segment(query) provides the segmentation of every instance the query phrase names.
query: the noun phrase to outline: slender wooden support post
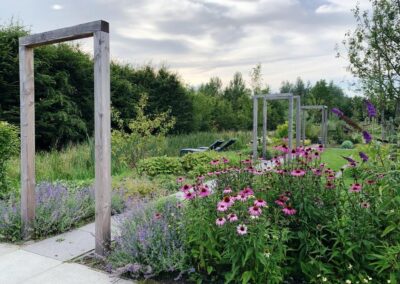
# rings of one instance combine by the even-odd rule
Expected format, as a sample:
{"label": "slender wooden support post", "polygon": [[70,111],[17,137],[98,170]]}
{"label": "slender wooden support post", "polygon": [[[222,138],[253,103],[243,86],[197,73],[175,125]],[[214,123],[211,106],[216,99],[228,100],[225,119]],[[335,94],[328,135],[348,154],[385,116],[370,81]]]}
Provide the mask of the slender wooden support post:
{"label": "slender wooden support post", "polygon": [[300,115],[301,111],[301,100],[299,95],[296,100],[296,147],[299,147],[301,142],[300,140],[301,138],[301,119]]}
{"label": "slender wooden support post", "polygon": [[254,95],[253,100],[253,161],[256,162],[258,157],[258,152],[257,154],[258,148],[258,129],[257,131],[258,123],[258,101],[256,97]]}
{"label": "slender wooden support post", "polygon": [[21,134],[21,207],[22,231],[24,239],[30,239],[33,229],[33,222],[35,218],[35,208],[36,204],[35,195],[35,124],[34,93],[34,68],[33,63],[34,57],[33,48],[31,48],[20,45],[19,50],[20,87],[20,112]]}
{"label": "slender wooden support post", "polygon": [[328,111],[327,107],[324,108],[325,118],[325,131],[324,144],[325,142],[324,147],[326,147],[328,143]]}
{"label": "slender wooden support post", "polygon": [[302,110],[302,131],[303,135],[302,133],[303,146],[305,146],[306,132],[306,115],[304,110]]}
{"label": "slender wooden support post", "polygon": [[292,158],[293,138],[293,97],[290,97],[289,100],[289,104],[288,123],[288,133],[289,153],[288,157],[289,159],[289,163],[290,163]]}
{"label": "slender wooden support post", "polygon": [[266,159],[267,143],[267,101],[265,96],[263,99],[263,130],[262,151],[263,159]]}
{"label": "slender wooden support post", "polygon": [[95,235],[96,239],[95,252],[100,255],[104,255],[110,249],[111,235],[111,140],[110,105],[110,63],[109,36],[108,32],[96,31],[94,35],[94,88],[95,110],[95,204],[96,208],[95,219]]}

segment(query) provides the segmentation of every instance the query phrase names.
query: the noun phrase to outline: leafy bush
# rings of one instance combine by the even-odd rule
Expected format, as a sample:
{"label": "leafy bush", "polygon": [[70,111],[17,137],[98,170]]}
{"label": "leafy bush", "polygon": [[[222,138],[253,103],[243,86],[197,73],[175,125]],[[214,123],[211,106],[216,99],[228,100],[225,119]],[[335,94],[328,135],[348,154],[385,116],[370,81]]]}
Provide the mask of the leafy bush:
{"label": "leafy bush", "polygon": [[137,169],[139,173],[145,173],[150,176],[154,176],[162,174],[167,175],[171,174],[174,175],[178,175],[182,173],[183,168],[179,157],[172,157],[162,156],[160,157],[154,157],[141,160],[137,165]]}
{"label": "leafy bush", "polygon": [[285,123],[278,125],[275,133],[278,138],[284,138],[288,137],[288,122],[285,122]]}
{"label": "leafy bush", "polygon": [[126,274],[134,278],[142,276],[147,278],[157,275],[162,272],[176,272],[181,273],[188,269],[186,258],[186,252],[183,241],[184,233],[181,221],[182,217],[182,211],[180,203],[175,199],[170,198],[159,202],[148,204],[141,202],[136,203],[132,210],[120,221],[120,232],[116,239],[115,247],[108,259],[112,270],[117,274]]}
{"label": "leafy bush", "polygon": [[343,141],[342,145],[341,143],[341,148],[344,149],[353,149],[354,147],[353,143],[351,141],[347,140],[345,141]]}
{"label": "leafy bush", "polygon": [[18,135],[16,127],[11,125],[6,122],[0,121],[0,198],[6,194],[10,189],[9,182],[6,175],[6,165],[8,161],[14,155],[18,153],[19,141]]}

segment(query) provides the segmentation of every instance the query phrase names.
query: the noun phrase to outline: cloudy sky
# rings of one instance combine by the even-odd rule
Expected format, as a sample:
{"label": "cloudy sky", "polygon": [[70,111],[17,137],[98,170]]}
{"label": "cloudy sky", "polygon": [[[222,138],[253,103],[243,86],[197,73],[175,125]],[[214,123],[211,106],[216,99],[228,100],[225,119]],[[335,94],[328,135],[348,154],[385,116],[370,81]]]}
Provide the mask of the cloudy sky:
{"label": "cloudy sky", "polygon": [[[110,22],[111,51],[112,58],[121,62],[139,65],[151,62],[157,66],[163,64],[178,72],[186,84],[197,85],[213,76],[219,76],[226,85],[235,72],[240,71],[248,80],[250,69],[260,62],[263,67],[263,80],[277,90],[283,80],[293,81],[299,76],[312,82],[322,78],[332,80],[346,88],[353,79],[346,71],[346,61],[335,57],[335,44],[340,43],[344,37],[344,33],[355,26],[354,19],[350,10],[356,5],[357,0],[78,0],[0,0],[0,23],[8,23],[12,17],[30,28],[33,33],[64,27],[100,19]],[[85,40],[81,42],[85,50],[91,51],[91,41]],[[368,0],[360,0],[362,8],[368,9]]]}

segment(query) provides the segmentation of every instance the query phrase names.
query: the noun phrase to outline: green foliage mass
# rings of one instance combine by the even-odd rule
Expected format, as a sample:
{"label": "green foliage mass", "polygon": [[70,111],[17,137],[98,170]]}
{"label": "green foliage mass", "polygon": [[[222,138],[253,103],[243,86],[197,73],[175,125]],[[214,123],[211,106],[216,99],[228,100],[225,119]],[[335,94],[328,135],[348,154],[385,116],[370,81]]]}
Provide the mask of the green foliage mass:
{"label": "green foliage mass", "polygon": [[19,142],[17,131],[16,127],[6,122],[0,121],[0,197],[9,191],[10,188],[8,178],[6,174],[6,169],[7,163],[13,155],[14,155],[18,152]]}

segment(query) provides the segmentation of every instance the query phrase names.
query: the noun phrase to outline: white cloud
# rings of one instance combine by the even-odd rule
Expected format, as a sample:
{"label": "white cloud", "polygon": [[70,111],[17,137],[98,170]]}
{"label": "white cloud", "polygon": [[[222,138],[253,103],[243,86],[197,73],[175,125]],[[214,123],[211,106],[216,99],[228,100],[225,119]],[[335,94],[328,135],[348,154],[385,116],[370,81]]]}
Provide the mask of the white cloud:
{"label": "white cloud", "polygon": [[[326,4],[321,5],[317,8],[315,12],[318,14],[342,13],[345,13],[351,11],[351,9],[355,8],[355,6],[357,2],[355,1],[343,0],[328,0]],[[359,4],[361,9],[368,9],[370,6],[370,2],[367,0],[358,1]]]}
{"label": "white cloud", "polygon": [[65,8],[61,5],[59,4],[58,4],[54,4],[51,6],[52,10],[61,10]]}

